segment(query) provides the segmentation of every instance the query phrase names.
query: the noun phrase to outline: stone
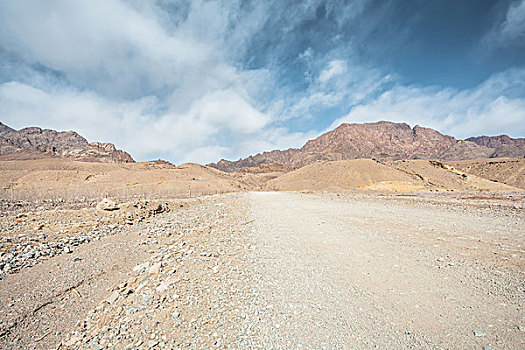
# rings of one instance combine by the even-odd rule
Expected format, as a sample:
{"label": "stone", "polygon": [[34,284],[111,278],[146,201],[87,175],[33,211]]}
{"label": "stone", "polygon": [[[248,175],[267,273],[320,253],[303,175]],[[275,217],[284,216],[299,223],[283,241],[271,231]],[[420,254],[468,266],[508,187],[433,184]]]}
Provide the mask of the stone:
{"label": "stone", "polygon": [[477,330],[473,331],[474,336],[478,337],[482,337],[486,335],[486,333],[482,331],[475,331]]}
{"label": "stone", "polygon": [[154,264],[149,268],[148,272],[150,275],[159,274],[162,266],[163,265],[159,262]]}
{"label": "stone", "polygon": [[68,347],[72,347],[73,346],[81,340],[82,338],[78,336],[74,336],[67,340],[68,341],[64,342],[64,346]]}
{"label": "stone", "polygon": [[111,211],[118,210],[119,208],[116,202],[110,199],[106,198],[105,198],[97,204],[96,209],[101,210]]}
{"label": "stone", "polygon": [[105,299],[105,303],[106,302],[110,304],[111,304],[117,301],[118,297],[119,297],[119,293],[118,291],[114,291],[109,297]]}

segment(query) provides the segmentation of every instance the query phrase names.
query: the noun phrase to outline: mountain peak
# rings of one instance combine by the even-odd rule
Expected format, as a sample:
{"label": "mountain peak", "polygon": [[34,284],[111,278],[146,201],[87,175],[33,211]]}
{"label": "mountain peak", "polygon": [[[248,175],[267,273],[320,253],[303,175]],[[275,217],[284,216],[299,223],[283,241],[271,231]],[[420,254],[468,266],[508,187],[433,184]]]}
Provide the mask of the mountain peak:
{"label": "mountain peak", "polygon": [[114,145],[109,143],[89,143],[84,137],[73,131],[67,131],[61,132],[50,129],[43,129],[39,127],[29,127],[19,130],[15,130],[0,122],[0,156],[4,159],[30,159],[46,157],[60,157],[69,158],[77,160],[101,162],[135,162],[128,153],[116,149]]}
{"label": "mountain peak", "polygon": [[505,135],[490,138],[485,136],[467,139],[469,142],[459,144],[455,138],[443,134],[436,130],[418,125],[412,127],[405,123],[398,123],[387,121],[379,121],[371,123],[344,123],[314,139],[306,142],[304,146],[299,149],[277,150],[261,153],[236,161],[222,160],[211,166],[224,171],[231,172],[249,168],[265,169],[265,165],[277,168],[291,170],[319,161],[349,160],[363,158],[386,159],[447,159],[451,160],[468,159],[479,157],[490,157],[501,156],[520,157],[525,151],[525,144],[524,139],[512,139]]}

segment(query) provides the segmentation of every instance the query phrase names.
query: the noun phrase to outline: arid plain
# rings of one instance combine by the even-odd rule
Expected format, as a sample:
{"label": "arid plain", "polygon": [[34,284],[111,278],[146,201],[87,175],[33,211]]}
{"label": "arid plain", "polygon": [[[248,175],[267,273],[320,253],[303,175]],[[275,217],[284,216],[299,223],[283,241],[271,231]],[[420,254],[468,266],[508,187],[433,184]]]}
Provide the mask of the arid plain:
{"label": "arid plain", "polygon": [[524,324],[525,165],[523,139],[504,138],[457,140],[431,129],[384,122],[369,124],[345,124],[298,149],[268,152],[234,162],[222,161],[208,166],[189,163],[176,166],[166,161],[136,162],[126,153],[109,144],[89,143],[78,134],[33,128],[16,131],[2,124],[0,149],[1,215],[0,222],[0,348],[15,349],[327,348],[449,349],[453,348],[518,349],[525,347]]}

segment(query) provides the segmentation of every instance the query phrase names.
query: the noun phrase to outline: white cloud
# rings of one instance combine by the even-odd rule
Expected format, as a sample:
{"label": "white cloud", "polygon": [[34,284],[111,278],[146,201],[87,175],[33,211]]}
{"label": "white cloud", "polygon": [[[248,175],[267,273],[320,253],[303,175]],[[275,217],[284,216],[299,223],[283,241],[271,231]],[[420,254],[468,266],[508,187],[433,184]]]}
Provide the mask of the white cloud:
{"label": "white cloud", "polygon": [[327,68],[322,71],[321,72],[318,79],[321,84],[323,84],[327,82],[334,77],[345,73],[346,71],[346,65],[345,61],[341,60],[334,60],[330,62]]}
{"label": "white cloud", "polygon": [[[350,114],[338,120],[369,121],[387,119],[434,127],[457,136],[513,130],[523,136],[523,101],[515,91],[525,91],[523,70],[508,71],[493,77],[474,89],[463,91],[395,85],[396,77],[364,65],[352,51],[351,42],[323,53],[316,46],[296,55],[306,77],[300,88],[282,86],[278,80],[279,70],[288,70],[271,51],[287,50],[291,42],[275,40],[295,37],[300,27],[316,16],[322,1],[312,0],[293,7],[293,13],[282,11],[283,3],[278,1],[252,3],[195,0],[175,3],[183,8],[174,16],[152,2],[107,0],[51,1],[0,1],[0,46],[8,50],[19,64],[8,71],[20,71],[12,81],[0,84],[0,114],[3,122],[17,128],[34,125],[62,130],[75,130],[92,141],[111,141],[140,160],[162,157],[177,163],[191,161],[206,163],[223,158],[234,159],[267,150],[301,146],[307,139],[318,135],[316,131],[295,132],[282,126],[294,118],[324,118],[319,112],[348,106]],[[496,28],[499,36],[514,40],[523,36],[523,1],[511,5],[503,23]],[[323,4],[328,12],[342,11],[335,24],[341,28],[364,11],[368,1],[356,1],[341,7],[339,2]],[[267,65],[251,64],[251,58],[269,50]],[[252,53],[249,49],[252,43],[265,43],[270,40],[270,49],[263,45]],[[285,26],[264,28],[276,18]]]}
{"label": "white cloud", "polygon": [[525,39],[525,0],[519,0],[511,3],[510,4],[505,17],[501,23],[496,24],[492,30],[484,37],[484,41],[490,45],[503,46],[507,46],[515,44],[522,45]]}
{"label": "white cloud", "polygon": [[511,4],[507,13],[506,19],[501,26],[501,34],[506,37],[512,40],[517,39],[525,39],[525,0],[522,0]]}
{"label": "white cloud", "polygon": [[[103,1],[9,2],[0,4],[0,44],[31,63],[38,63],[64,74],[66,81],[58,84],[40,78],[26,79],[25,83],[14,81],[0,85],[0,109],[3,121],[18,128],[33,125],[63,130],[72,128],[92,140],[113,142],[140,160],[161,156],[176,162],[187,161],[207,162],[216,161],[219,150],[225,156],[244,154],[236,145],[254,137],[271,122],[271,116],[264,112],[254,98],[272,79],[265,69],[253,70],[239,70],[228,61],[228,45],[224,44],[229,8],[216,1],[190,1],[187,17],[175,25],[166,25],[165,13],[151,4],[137,3],[131,4],[116,0]],[[43,73],[33,69],[30,73],[39,78]],[[39,81],[34,87],[30,85],[32,81]]]}
{"label": "white cloud", "polygon": [[[0,43],[24,57],[65,73],[68,79],[76,85],[89,88],[107,95],[136,97],[146,90],[161,90],[165,84],[172,84],[192,68],[198,67],[217,59],[213,43],[196,40],[191,36],[185,35],[187,28],[182,28],[171,35],[153,18],[148,17],[122,2],[115,0],[103,1],[67,1],[49,2],[35,1],[13,2],[3,2],[0,8]],[[214,32],[214,22],[208,20],[209,31]]]}
{"label": "white cloud", "polygon": [[515,96],[505,97],[514,90],[521,91],[525,86],[524,80],[520,79],[525,75],[525,70],[513,69],[493,76],[483,83],[474,88],[460,91],[455,89],[430,87],[424,88],[412,86],[397,86],[383,93],[376,99],[353,107],[347,115],[338,119],[331,124],[330,128],[334,128],[344,122],[371,122],[381,120],[385,120],[397,122],[406,122],[413,126],[417,124],[423,126],[434,128],[444,133],[460,138],[484,134],[491,135],[506,133],[519,137],[525,135],[525,99]]}
{"label": "white cloud", "polygon": [[[117,146],[129,151],[137,159],[147,159],[159,154],[178,162],[185,161],[209,162],[217,160],[218,151],[228,151],[235,156],[243,151],[237,144],[244,143],[265,127],[269,119],[266,115],[256,110],[252,105],[233,90],[215,91],[198,100],[183,115],[168,111],[160,116],[155,111],[157,101],[155,97],[147,97],[129,102],[116,102],[102,98],[96,94],[67,89],[51,93],[23,84],[12,82],[0,86],[0,115],[7,116],[3,121],[9,125],[19,128],[34,124],[43,127],[55,127],[60,124],[66,129],[73,129],[91,140],[114,142]],[[228,146],[222,146],[221,135],[229,134],[231,139],[224,141]],[[207,155],[206,150],[215,150]],[[39,119],[39,114],[45,117]]]}

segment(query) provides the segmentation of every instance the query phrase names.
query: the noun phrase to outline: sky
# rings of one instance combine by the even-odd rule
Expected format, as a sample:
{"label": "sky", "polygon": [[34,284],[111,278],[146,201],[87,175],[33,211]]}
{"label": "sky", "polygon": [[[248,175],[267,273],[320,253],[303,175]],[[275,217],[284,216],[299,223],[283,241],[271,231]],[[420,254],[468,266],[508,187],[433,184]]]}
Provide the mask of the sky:
{"label": "sky", "polygon": [[0,121],[17,129],[29,126],[76,131],[91,141],[111,142],[130,153],[137,160],[165,159],[178,164],[189,161],[201,163],[215,162],[222,158],[233,160],[263,151],[300,147],[307,141],[345,122],[356,123],[384,120],[431,127],[460,139],[471,136],[507,134],[513,137],[525,137],[525,0],[488,1],[484,0],[369,0],[240,1],[98,0],[59,1],[0,1]]}

